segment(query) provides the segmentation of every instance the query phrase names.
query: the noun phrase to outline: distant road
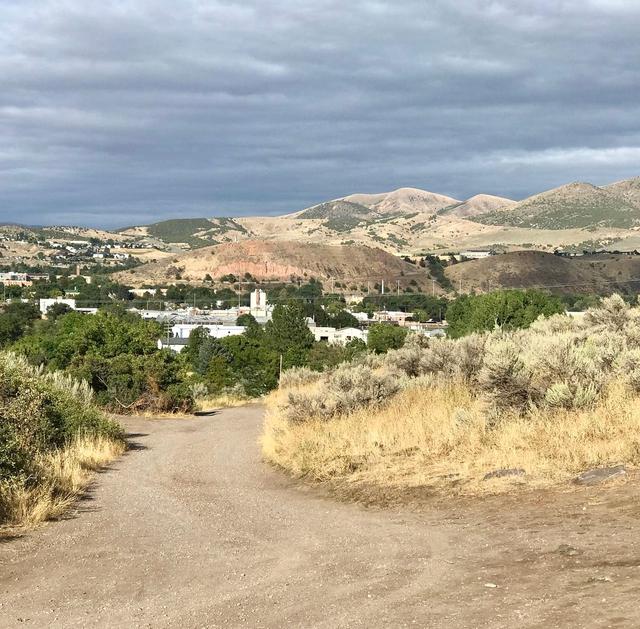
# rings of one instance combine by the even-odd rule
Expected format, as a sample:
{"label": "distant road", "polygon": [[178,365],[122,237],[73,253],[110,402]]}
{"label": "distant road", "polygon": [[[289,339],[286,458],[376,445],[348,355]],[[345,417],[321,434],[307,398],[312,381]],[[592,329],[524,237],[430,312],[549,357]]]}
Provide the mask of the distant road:
{"label": "distant road", "polygon": [[337,502],[297,486],[261,462],[258,441],[264,409],[258,406],[226,410],[215,416],[185,420],[126,420],[134,448],[108,471],[98,476],[94,491],[67,520],[49,524],[25,537],[0,544],[0,627],[173,627],[182,628],[229,627],[386,627],[640,627],[637,596],[640,579],[639,523],[640,508],[631,484],[598,496],[596,489],[563,495],[492,499],[462,503],[427,503],[422,513],[400,510],[372,510]]}

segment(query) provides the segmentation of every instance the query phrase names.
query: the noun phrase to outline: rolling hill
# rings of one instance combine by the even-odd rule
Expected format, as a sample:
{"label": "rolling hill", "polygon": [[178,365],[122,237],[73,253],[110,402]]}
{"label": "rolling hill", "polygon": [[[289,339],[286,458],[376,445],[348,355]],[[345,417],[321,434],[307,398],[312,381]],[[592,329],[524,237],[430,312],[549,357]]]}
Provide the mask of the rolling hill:
{"label": "rolling hill", "polygon": [[246,230],[232,218],[222,217],[214,218],[189,218],[169,219],[147,225],[123,228],[117,231],[122,235],[139,236],[150,236],[164,243],[173,244],[184,244],[193,249],[225,241],[232,241],[245,234]]}
{"label": "rolling hill", "polygon": [[518,251],[476,260],[471,260],[447,267],[445,273],[457,290],[483,292],[500,288],[542,288],[555,293],[578,293],[585,292],[604,293],[623,290],[637,292],[640,287],[640,256],[627,255],[599,254],[568,258],[540,251]]}
{"label": "rolling hill", "polygon": [[631,179],[616,182],[603,187],[607,191],[623,199],[627,202],[635,207],[640,208],[640,177],[636,177]]}
{"label": "rolling hill", "polygon": [[347,196],[343,200],[362,205],[371,209],[379,214],[416,213],[433,213],[443,208],[459,202],[457,200],[447,196],[415,188],[401,188],[387,193],[373,194],[355,194]]}
{"label": "rolling hill", "polygon": [[370,282],[372,286],[384,280],[390,287],[414,285],[432,289],[433,285],[428,272],[380,249],[363,246],[334,246],[319,244],[308,244],[302,247],[299,242],[279,241],[244,240],[237,243],[228,243],[202,248],[195,252],[189,252],[119,273],[114,276],[120,281],[135,286],[140,286],[146,283],[181,282],[202,282],[208,277],[216,279],[229,274],[242,278],[247,274],[260,281],[289,281],[293,278],[305,280],[313,277],[326,282],[338,282],[355,290]]}
{"label": "rolling hill", "polygon": [[451,216],[456,216],[460,218],[469,218],[483,215],[498,210],[506,210],[512,208],[517,202],[508,198],[484,194],[479,194],[470,198],[463,202],[456,203],[446,207],[440,211],[440,215]]}
{"label": "rolling hill", "polygon": [[575,182],[530,197],[506,209],[499,209],[489,213],[475,216],[474,220],[487,224],[506,225],[535,229],[610,228],[631,228],[640,224],[640,204],[637,199],[638,193],[629,182],[619,182],[607,188],[601,188],[588,183]]}

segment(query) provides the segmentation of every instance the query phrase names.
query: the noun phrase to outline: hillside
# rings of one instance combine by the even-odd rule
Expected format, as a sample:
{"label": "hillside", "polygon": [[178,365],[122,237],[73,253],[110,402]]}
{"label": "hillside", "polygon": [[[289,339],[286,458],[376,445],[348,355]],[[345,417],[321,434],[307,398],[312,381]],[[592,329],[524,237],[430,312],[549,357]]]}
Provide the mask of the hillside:
{"label": "hillside", "polygon": [[461,218],[468,218],[478,216],[499,210],[504,210],[512,208],[517,202],[508,198],[485,194],[479,194],[470,198],[463,202],[453,204],[444,208],[440,212],[441,215],[454,216]]}
{"label": "hillside", "polygon": [[304,220],[318,219],[318,226],[337,233],[347,233],[359,227],[375,227],[377,223],[386,223],[396,219],[413,218],[420,215],[432,215],[442,208],[457,202],[456,200],[446,196],[414,188],[401,188],[388,193],[370,194],[356,194],[319,204],[288,216]]}
{"label": "hillside", "polygon": [[477,260],[471,260],[447,267],[445,274],[455,287],[465,292],[481,292],[498,288],[547,288],[554,293],[569,293],[590,292],[605,293],[615,291],[637,291],[640,286],[640,256],[601,254],[569,258],[538,251],[518,251]]}
{"label": "hillside", "polygon": [[588,183],[576,182],[529,197],[507,209],[500,209],[474,218],[478,221],[486,224],[505,225],[538,229],[560,229],[601,227],[618,228],[630,228],[640,224],[640,205],[635,205],[634,192],[630,190],[625,198],[621,193],[628,182],[621,182],[607,189],[598,187]]}
{"label": "hillside", "polygon": [[387,193],[373,194],[355,194],[347,196],[343,200],[359,204],[369,208],[380,214],[413,213],[432,213],[452,204],[459,203],[456,199],[443,195],[415,188],[401,188]]}
{"label": "hillside", "polygon": [[177,281],[201,282],[208,276],[214,279],[230,274],[240,278],[249,273],[253,278],[263,281],[285,281],[315,278],[327,282],[340,282],[355,291],[370,282],[371,286],[384,280],[390,288],[395,288],[399,281],[402,288],[410,285],[433,288],[428,272],[380,249],[363,246],[334,246],[318,244],[308,244],[302,247],[299,242],[245,240],[237,243],[230,243],[207,247],[160,261],[146,264],[134,269],[116,274],[118,280],[138,287],[144,283]]}
{"label": "hillside", "polygon": [[187,245],[191,248],[197,248],[225,241],[231,241],[245,234],[246,230],[233,219],[225,217],[215,218],[185,218],[165,220],[147,225],[122,228],[118,233],[127,236],[150,236],[163,243],[170,244],[180,244]]}
{"label": "hillside", "polygon": [[640,209],[640,177],[636,177],[631,179],[616,182],[603,187],[607,191],[623,199],[628,203]]}

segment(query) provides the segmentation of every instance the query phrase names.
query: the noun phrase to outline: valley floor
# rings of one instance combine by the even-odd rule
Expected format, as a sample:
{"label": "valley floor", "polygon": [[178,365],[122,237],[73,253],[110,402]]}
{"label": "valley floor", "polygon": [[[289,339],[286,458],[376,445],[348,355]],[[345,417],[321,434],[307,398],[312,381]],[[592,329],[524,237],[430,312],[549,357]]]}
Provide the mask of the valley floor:
{"label": "valley floor", "polygon": [[261,462],[258,441],[263,415],[260,405],[225,410],[215,416],[185,420],[126,420],[133,449],[98,478],[92,491],[64,520],[0,544],[0,627],[407,627],[499,628],[504,627],[640,627],[640,534],[640,507],[635,476],[616,486],[445,503],[422,499],[410,508],[378,510],[338,502],[294,484]]}

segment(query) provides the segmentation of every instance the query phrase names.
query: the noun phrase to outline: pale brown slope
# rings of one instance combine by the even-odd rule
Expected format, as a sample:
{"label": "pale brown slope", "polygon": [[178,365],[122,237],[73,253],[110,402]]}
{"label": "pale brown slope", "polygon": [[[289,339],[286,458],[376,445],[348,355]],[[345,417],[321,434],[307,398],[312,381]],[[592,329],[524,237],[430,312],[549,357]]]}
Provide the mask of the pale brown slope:
{"label": "pale brown slope", "polygon": [[543,288],[555,293],[607,293],[623,290],[638,290],[640,274],[640,256],[610,255],[592,255],[575,258],[567,258],[537,251],[519,251],[461,263],[446,268],[446,275],[456,288],[466,292],[474,291],[479,292],[501,288]]}
{"label": "pale brown slope", "polygon": [[461,203],[452,205],[442,210],[441,215],[454,216],[461,218],[467,218],[477,216],[497,210],[505,210],[514,206],[517,202],[508,198],[485,194],[478,194]]}
{"label": "pale brown slope", "polygon": [[366,206],[381,214],[418,212],[431,213],[458,202],[454,198],[424,190],[405,187],[387,193],[373,194],[355,194],[344,197],[344,200]]}
{"label": "pale brown slope", "polygon": [[635,207],[640,208],[640,177],[637,177],[620,181],[604,186],[602,188],[616,195]]}
{"label": "pale brown slope", "polygon": [[398,281],[404,287],[414,280],[421,286],[432,286],[428,273],[407,262],[380,249],[363,246],[334,246],[315,243],[302,244],[289,241],[268,241],[246,240],[236,243],[229,243],[203,248],[168,259],[116,274],[118,281],[133,285],[178,281],[200,282],[208,275],[216,280],[229,273],[241,278],[247,273],[259,280],[289,281],[293,278],[330,280],[361,286],[363,282],[379,282],[383,279],[389,285],[396,286]]}

